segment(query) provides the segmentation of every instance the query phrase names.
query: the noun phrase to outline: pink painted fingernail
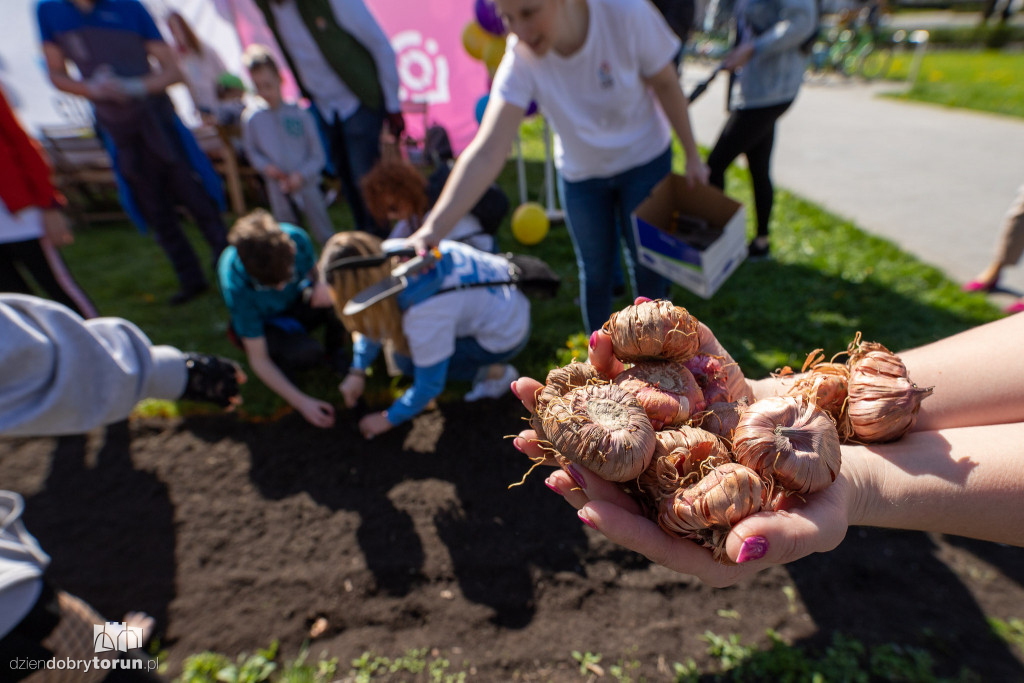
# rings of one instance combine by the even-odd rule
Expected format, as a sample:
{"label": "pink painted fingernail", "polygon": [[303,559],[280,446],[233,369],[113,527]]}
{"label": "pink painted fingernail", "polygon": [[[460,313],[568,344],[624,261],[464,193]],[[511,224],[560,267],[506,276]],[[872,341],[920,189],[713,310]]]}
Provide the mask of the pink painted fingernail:
{"label": "pink painted fingernail", "polygon": [[510,389],[517,399],[521,400],[521,398],[517,390],[516,383],[518,382],[514,381],[510,384]]}
{"label": "pink painted fingernail", "polygon": [[579,472],[575,466],[571,464],[569,464],[566,469],[572,478],[579,488],[585,490],[586,488],[586,482],[581,472]]}
{"label": "pink painted fingernail", "polygon": [[634,302],[634,305],[639,305],[639,304],[652,301],[650,298],[641,296],[642,297],[637,297]]}
{"label": "pink painted fingernail", "polygon": [[590,520],[584,510],[578,510],[577,514],[579,518],[583,523],[592,528],[596,530],[597,527],[592,520]]}
{"label": "pink painted fingernail", "polygon": [[551,490],[560,495],[563,495],[559,488],[558,488],[551,483],[549,479],[545,479],[544,484]]}
{"label": "pink painted fingernail", "polygon": [[761,536],[751,536],[744,540],[737,558],[737,564],[741,564],[745,562],[760,559],[766,554],[769,545],[767,539]]}
{"label": "pink painted fingernail", "polygon": [[520,444],[520,437],[515,437],[517,438],[514,438],[512,443],[515,448],[521,452],[523,452],[523,448]]}
{"label": "pink painted fingernail", "polygon": [[594,349],[596,345],[598,336],[598,332],[594,331],[589,339],[589,348]]}

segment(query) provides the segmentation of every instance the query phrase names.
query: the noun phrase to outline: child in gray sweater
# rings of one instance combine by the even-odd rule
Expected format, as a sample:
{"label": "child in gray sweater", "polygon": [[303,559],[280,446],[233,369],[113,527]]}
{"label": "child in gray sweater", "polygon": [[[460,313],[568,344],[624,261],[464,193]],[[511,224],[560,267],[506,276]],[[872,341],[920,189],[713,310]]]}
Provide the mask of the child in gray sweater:
{"label": "child in gray sweater", "polygon": [[326,158],[315,120],[309,112],[295,104],[285,102],[281,92],[282,81],[276,61],[265,46],[253,45],[246,50],[244,61],[257,92],[264,102],[246,110],[242,117],[242,132],[244,148],[251,163],[263,176],[272,214],[277,221],[299,225],[296,208],[297,204],[305,216],[311,233],[322,245],[335,232],[319,182]]}

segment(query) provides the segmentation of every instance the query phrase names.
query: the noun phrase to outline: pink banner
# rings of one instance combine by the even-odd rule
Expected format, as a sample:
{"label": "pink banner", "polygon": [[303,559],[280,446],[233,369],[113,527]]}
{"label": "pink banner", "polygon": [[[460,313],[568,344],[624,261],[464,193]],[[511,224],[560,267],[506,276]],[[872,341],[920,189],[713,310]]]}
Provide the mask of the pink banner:
{"label": "pink banner", "polygon": [[[425,124],[438,123],[447,130],[456,155],[469,143],[476,131],[475,104],[488,90],[488,74],[485,66],[468,55],[463,48],[461,36],[464,27],[475,18],[473,0],[417,0],[413,2],[398,2],[394,0],[366,0],[367,5],[391,40],[401,81],[400,98],[403,103],[426,103],[425,113],[407,112],[406,121],[409,136],[422,139]],[[260,42],[278,49],[272,35],[252,0],[216,0],[222,13],[230,13],[243,45]],[[297,94],[293,79],[286,75],[286,94]]]}
{"label": "pink banner", "polygon": [[[397,2],[393,0],[367,0],[367,4],[389,37],[395,51],[401,84],[400,99],[404,102],[427,103],[426,120],[443,125],[448,132],[455,152],[459,152],[469,143],[476,131],[475,105],[479,98],[488,93],[488,74],[485,66],[468,55],[462,45],[461,35],[465,26],[475,18],[473,0],[417,0],[413,2]],[[405,117],[412,136],[422,136],[424,116],[409,114]]]}

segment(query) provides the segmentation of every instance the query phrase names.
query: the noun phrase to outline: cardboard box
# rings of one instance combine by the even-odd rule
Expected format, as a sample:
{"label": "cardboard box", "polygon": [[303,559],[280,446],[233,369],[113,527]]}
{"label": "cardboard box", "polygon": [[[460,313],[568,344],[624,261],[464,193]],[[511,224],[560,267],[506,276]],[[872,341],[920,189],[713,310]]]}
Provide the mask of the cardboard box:
{"label": "cardboard box", "polygon": [[[632,224],[640,263],[700,296],[706,299],[711,297],[747,255],[746,218],[744,206],[726,196],[714,187],[697,185],[689,187],[684,177],[671,173],[654,188],[649,196],[632,214]],[[708,247],[702,250],[687,243],[672,234],[674,212],[702,219],[714,230],[721,233]]]}

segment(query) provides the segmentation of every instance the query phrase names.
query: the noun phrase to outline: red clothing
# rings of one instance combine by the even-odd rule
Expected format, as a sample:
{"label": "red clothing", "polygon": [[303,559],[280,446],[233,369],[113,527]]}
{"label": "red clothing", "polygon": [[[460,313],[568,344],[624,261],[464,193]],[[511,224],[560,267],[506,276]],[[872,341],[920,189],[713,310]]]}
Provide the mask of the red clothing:
{"label": "red clothing", "polygon": [[63,198],[50,181],[51,169],[38,143],[28,136],[15,115],[1,89],[0,92],[0,197],[10,213],[15,214],[27,207],[51,208],[55,203],[63,203]]}

